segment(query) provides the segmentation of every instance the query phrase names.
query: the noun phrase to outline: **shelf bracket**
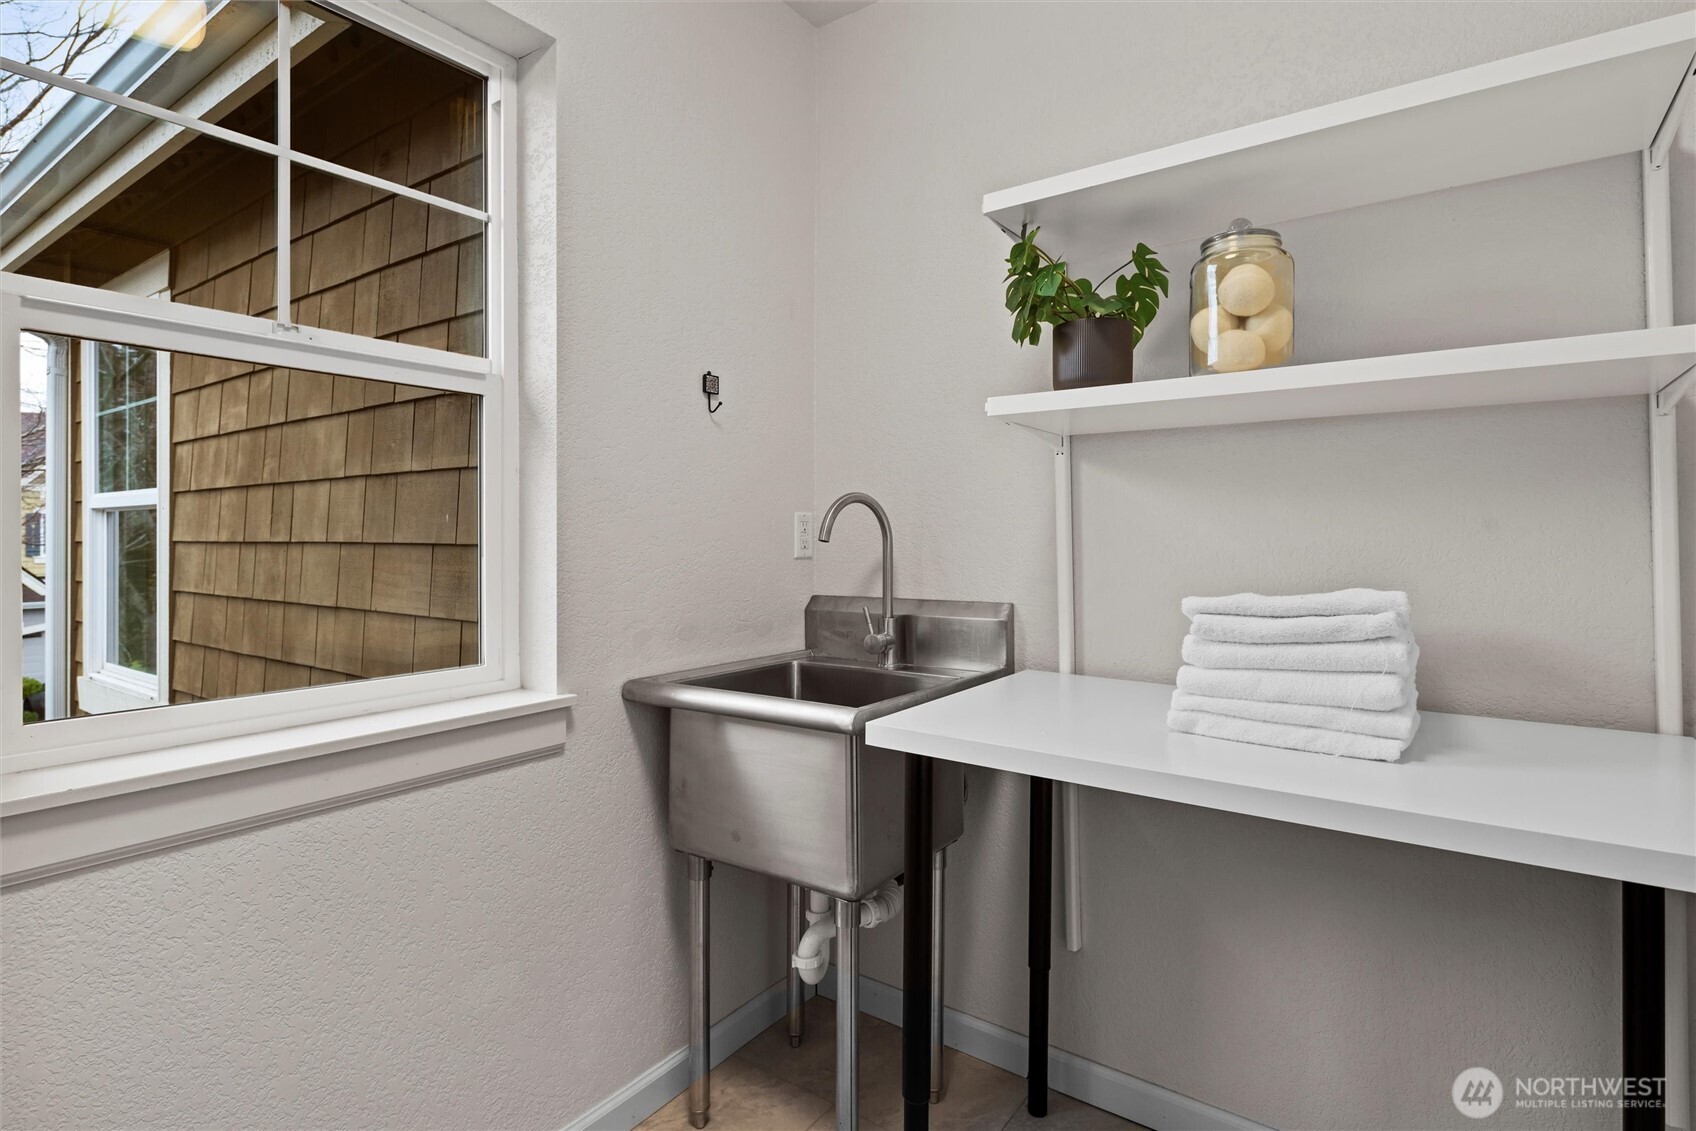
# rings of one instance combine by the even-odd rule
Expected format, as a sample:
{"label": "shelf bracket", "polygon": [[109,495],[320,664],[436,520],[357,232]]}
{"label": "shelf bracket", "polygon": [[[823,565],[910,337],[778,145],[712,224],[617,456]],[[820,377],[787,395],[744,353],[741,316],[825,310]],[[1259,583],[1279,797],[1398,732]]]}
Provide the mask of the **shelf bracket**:
{"label": "shelf bracket", "polygon": [[1659,416],[1667,416],[1672,414],[1681,400],[1696,386],[1696,366],[1695,364],[1654,394],[1655,413]]}
{"label": "shelf bracket", "polygon": [[1041,438],[1054,449],[1056,456],[1066,454],[1069,444],[1069,437],[1015,421],[1005,421],[1010,426],[1020,428]]}
{"label": "shelf bracket", "polygon": [[1696,88],[1696,59],[1685,67],[1684,75],[1648,148],[1649,166],[1658,170],[1664,166],[1682,119],[1684,110],[1693,88]]}

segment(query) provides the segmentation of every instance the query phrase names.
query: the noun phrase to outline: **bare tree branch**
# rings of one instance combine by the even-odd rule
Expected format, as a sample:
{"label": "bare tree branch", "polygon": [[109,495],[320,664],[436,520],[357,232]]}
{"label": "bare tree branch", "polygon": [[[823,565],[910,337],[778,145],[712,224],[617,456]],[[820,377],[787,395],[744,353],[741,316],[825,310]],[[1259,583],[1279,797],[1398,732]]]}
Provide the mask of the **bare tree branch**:
{"label": "bare tree branch", "polygon": [[[55,0],[0,0],[0,27],[4,28],[4,54],[56,75],[87,79],[90,64],[99,59],[104,48],[125,34],[124,21],[130,0],[78,0],[75,6]],[[0,164],[8,163],[41,129],[53,107],[48,102],[54,87],[11,72],[0,72]]]}

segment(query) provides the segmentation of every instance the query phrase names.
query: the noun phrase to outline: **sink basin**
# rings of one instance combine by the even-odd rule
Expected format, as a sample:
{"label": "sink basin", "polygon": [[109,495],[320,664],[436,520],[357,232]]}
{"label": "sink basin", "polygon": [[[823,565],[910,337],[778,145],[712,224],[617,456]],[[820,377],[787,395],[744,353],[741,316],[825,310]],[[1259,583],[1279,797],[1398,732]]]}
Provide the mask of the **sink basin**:
{"label": "sink basin", "polygon": [[923,672],[907,669],[886,669],[862,663],[808,659],[792,659],[750,667],[738,667],[722,673],[685,681],[690,685],[849,708],[860,708],[935,688],[943,688],[960,678],[962,673]]}
{"label": "sink basin", "polygon": [[[626,700],[668,709],[670,726],[669,821],[673,846],[685,853],[778,877],[844,899],[859,900],[902,870],[904,755],[865,744],[867,721],[1004,675],[1012,670],[1013,606],[992,603],[909,600],[895,601],[898,653],[910,662],[888,670],[866,659],[861,646],[867,597],[814,596],[803,614],[807,649],[629,681],[623,689]],[[963,830],[964,777],[960,766],[939,762],[933,775],[935,848],[950,844]]]}

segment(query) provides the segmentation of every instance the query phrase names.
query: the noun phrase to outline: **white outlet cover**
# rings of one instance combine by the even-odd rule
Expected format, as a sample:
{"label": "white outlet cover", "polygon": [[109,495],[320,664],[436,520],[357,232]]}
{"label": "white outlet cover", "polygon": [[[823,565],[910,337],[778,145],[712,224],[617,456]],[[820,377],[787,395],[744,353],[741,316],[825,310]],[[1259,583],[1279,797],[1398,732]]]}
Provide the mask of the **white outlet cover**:
{"label": "white outlet cover", "polygon": [[793,519],[793,559],[810,559],[814,557],[813,545],[814,541],[813,512],[794,512]]}

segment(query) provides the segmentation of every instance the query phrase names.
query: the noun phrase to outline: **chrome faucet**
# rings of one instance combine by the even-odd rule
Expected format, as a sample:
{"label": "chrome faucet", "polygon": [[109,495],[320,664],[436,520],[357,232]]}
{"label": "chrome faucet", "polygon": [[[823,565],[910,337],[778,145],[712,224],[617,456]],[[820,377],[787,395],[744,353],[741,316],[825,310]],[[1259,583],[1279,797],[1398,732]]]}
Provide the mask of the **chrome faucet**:
{"label": "chrome faucet", "polygon": [[829,543],[834,523],[842,509],[851,504],[860,503],[867,507],[877,520],[882,535],[882,619],[881,632],[874,627],[869,608],[864,608],[868,632],[862,643],[866,651],[880,658],[880,665],[885,668],[896,667],[896,641],[893,602],[893,554],[890,522],[884,509],[872,496],[859,492],[850,492],[839,497],[828,507],[819,525],[816,540],[821,543]]}

